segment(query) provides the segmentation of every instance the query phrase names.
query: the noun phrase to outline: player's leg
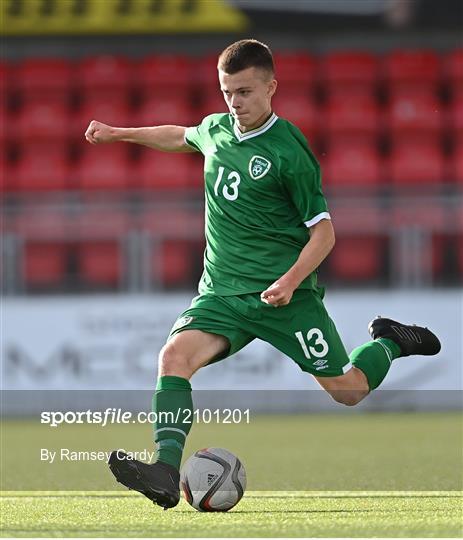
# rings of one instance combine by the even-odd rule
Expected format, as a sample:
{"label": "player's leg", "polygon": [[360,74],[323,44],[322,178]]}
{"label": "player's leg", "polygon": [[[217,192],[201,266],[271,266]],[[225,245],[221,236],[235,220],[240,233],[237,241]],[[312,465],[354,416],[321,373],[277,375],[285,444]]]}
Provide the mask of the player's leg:
{"label": "player's leg", "polygon": [[229,342],[224,336],[208,333],[198,330],[188,330],[175,335],[163,348],[159,356],[159,375],[156,391],[153,397],[153,410],[156,420],[154,424],[154,439],[157,444],[158,456],[155,464],[147,464],[130,458],[120,450],[112,452],[109,462],[110,468],[118,481],[130,489],[136,490],[166,509],[175,506],[179,499],[179,469],[185,441],[192,424],[193,406],[191,394],[191,386],[189,380],[193,373],[229,348]]}
{"label": "player's leg", "polygon": [[370,391],[367,380],[363,372],[356,367],[352,367],[348,372],[342,375],[331,377],[321,377],[313,375],[322,388],[330,394],[333,399],[339,403],[349,406],[357,405],[362,399],[368,395]]}
{"label": "player's leg", "polygon": [[153,397],[154,427],[154,436],[158,450],[158,457],[155,464],[147,464],[134,460],[128,460],[126,455],[116,451],[112,453],[109,463],[111,469],[117,480],[131,489],[137,490],[162,507],[167,508],[175,506],[179,499],[179,469],[184,445],[192,424],[193,414],[193,404],[189,379],[200,367],[224,358],[243,347],[253,339],[252,335],[238,328],[233,314],[218,297],[198,297],[193,300],[192,306],[181,315],[175,324],[166,344],[160,352],[157,388]]}
{"label": "player's leg", "polygon": [[174,335],[168,341],[159,354],[157,387],[152,399],[152,408],[154,419],[154,439],[158,450],[157,460],[170,465],[179,470],[185,442],[191,428],[193,416],[192,390],[189,380],[197,370],[226,353],[230,347],[230,342],[225,336],[206,332],[196,329],[180,331]]}
{"label": "player's leg", "polygon": [[320,296],[314,291],[296,290],[289,305],[276,308],[260,307],[263,312],[261,328],[256,332],[257,337],[269,342],[294,360],[303,370],[312,374],[323,388],[338,402],[348,405],[354,405],[361,401],[370,391],[378,387],[388,372],[393,359],[411,354],[430,355],[437,354],[440,349],[440,343],[436,336],[426,328],[405,325],[389,319],[378,318],[370,323],[369,330],[373,340],[357,348],[348,356],[333,322],[329,316]]}
{"label": "player's leg", "polygon": [[315,377],[320,385],[336,400],[347,405],[355,405],[359,402],[371,391],[377,388],[385,378],[394,359],[411,355],[436,355],[440,350],[441,346],[439,340],[429,329],[413,325],[406,325],[390,319],[378,317],[369,324],[369,332],[373,339],[353,350],[349,356],[353,368],[342,376],[331,378]]}

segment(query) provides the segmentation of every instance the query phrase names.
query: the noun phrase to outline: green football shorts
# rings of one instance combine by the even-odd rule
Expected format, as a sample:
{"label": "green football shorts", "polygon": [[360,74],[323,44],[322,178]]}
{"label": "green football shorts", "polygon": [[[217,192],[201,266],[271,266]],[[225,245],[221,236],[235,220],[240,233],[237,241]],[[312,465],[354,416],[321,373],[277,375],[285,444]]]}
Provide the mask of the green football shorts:
{"label": "green football shorts", "polygon": [[304,289],[297,289],[288,305],[276,307],[265,303],[260,299],[260,293],[256,293],[233,296],[200,295],[194,298],[189,308],[180,315],[170,332],[169,339],[181,331],[196,329],[225,336],[230,341],[230,347],[227,352],[213,359],[210,363],[219,361],[235,353],[257,338],[269,343],[296,362],[302,370],[319,377],[332,377],[342,375],[348,371],[352,366],[335,326],[328,314],[322,300],[322,295],[319,291]]}

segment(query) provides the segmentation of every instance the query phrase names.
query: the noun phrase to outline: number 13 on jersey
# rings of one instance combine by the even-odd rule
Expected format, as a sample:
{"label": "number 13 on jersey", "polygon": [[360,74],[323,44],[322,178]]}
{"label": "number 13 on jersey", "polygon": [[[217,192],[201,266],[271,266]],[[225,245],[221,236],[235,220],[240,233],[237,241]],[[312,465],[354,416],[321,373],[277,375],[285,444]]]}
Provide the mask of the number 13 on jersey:
{"label": "number 13 on jersey", "polygon": [[[227,176],[227,180],[234,180],[228,185],[223,185],[222,190],[222,195],[228,200],[233,201],[238,198],[238,187],[240,183],[241,179],[239,174],[235,171],[231,171]],[[219,167],[218,175],[216,181],[214,185],[214,192],[217,197],[219,196],[219,191],[220,185],[222,181],[225,170],[223,166]]]}

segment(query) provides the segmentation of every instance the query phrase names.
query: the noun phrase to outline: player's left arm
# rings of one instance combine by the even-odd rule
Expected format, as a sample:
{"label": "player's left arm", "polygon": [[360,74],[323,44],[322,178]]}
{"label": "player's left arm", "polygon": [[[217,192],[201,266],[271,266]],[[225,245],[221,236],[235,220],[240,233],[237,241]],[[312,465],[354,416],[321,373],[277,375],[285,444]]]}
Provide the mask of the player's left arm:
{"label": "player's left arm", "polygon": [[330,219],[323,219],[310,228],[310,239],[302,250],[297,260],[289,270],[269,287],[261,293],[261,298],[263,302],[276,306],[285,305],[289,303],[294,292],[305,278],[317,268],[330,252],[334,246],[335,242],[335,235],[333,226]]}

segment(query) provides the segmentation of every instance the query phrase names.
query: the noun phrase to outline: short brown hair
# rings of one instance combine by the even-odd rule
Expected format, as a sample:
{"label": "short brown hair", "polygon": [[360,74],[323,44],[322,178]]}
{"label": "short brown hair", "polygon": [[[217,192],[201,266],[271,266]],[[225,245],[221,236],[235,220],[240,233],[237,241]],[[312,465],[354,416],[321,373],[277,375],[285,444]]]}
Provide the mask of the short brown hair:
{"label": "short brown hair", "polygon": [[247,68],[254,67],[262,69],[274,75],[274,68],[272,52],[267,45],[254,39],[243,39],[232,44],[225,49],[220,55],[218,61],[218,69],[228,74],[234,74]]}

